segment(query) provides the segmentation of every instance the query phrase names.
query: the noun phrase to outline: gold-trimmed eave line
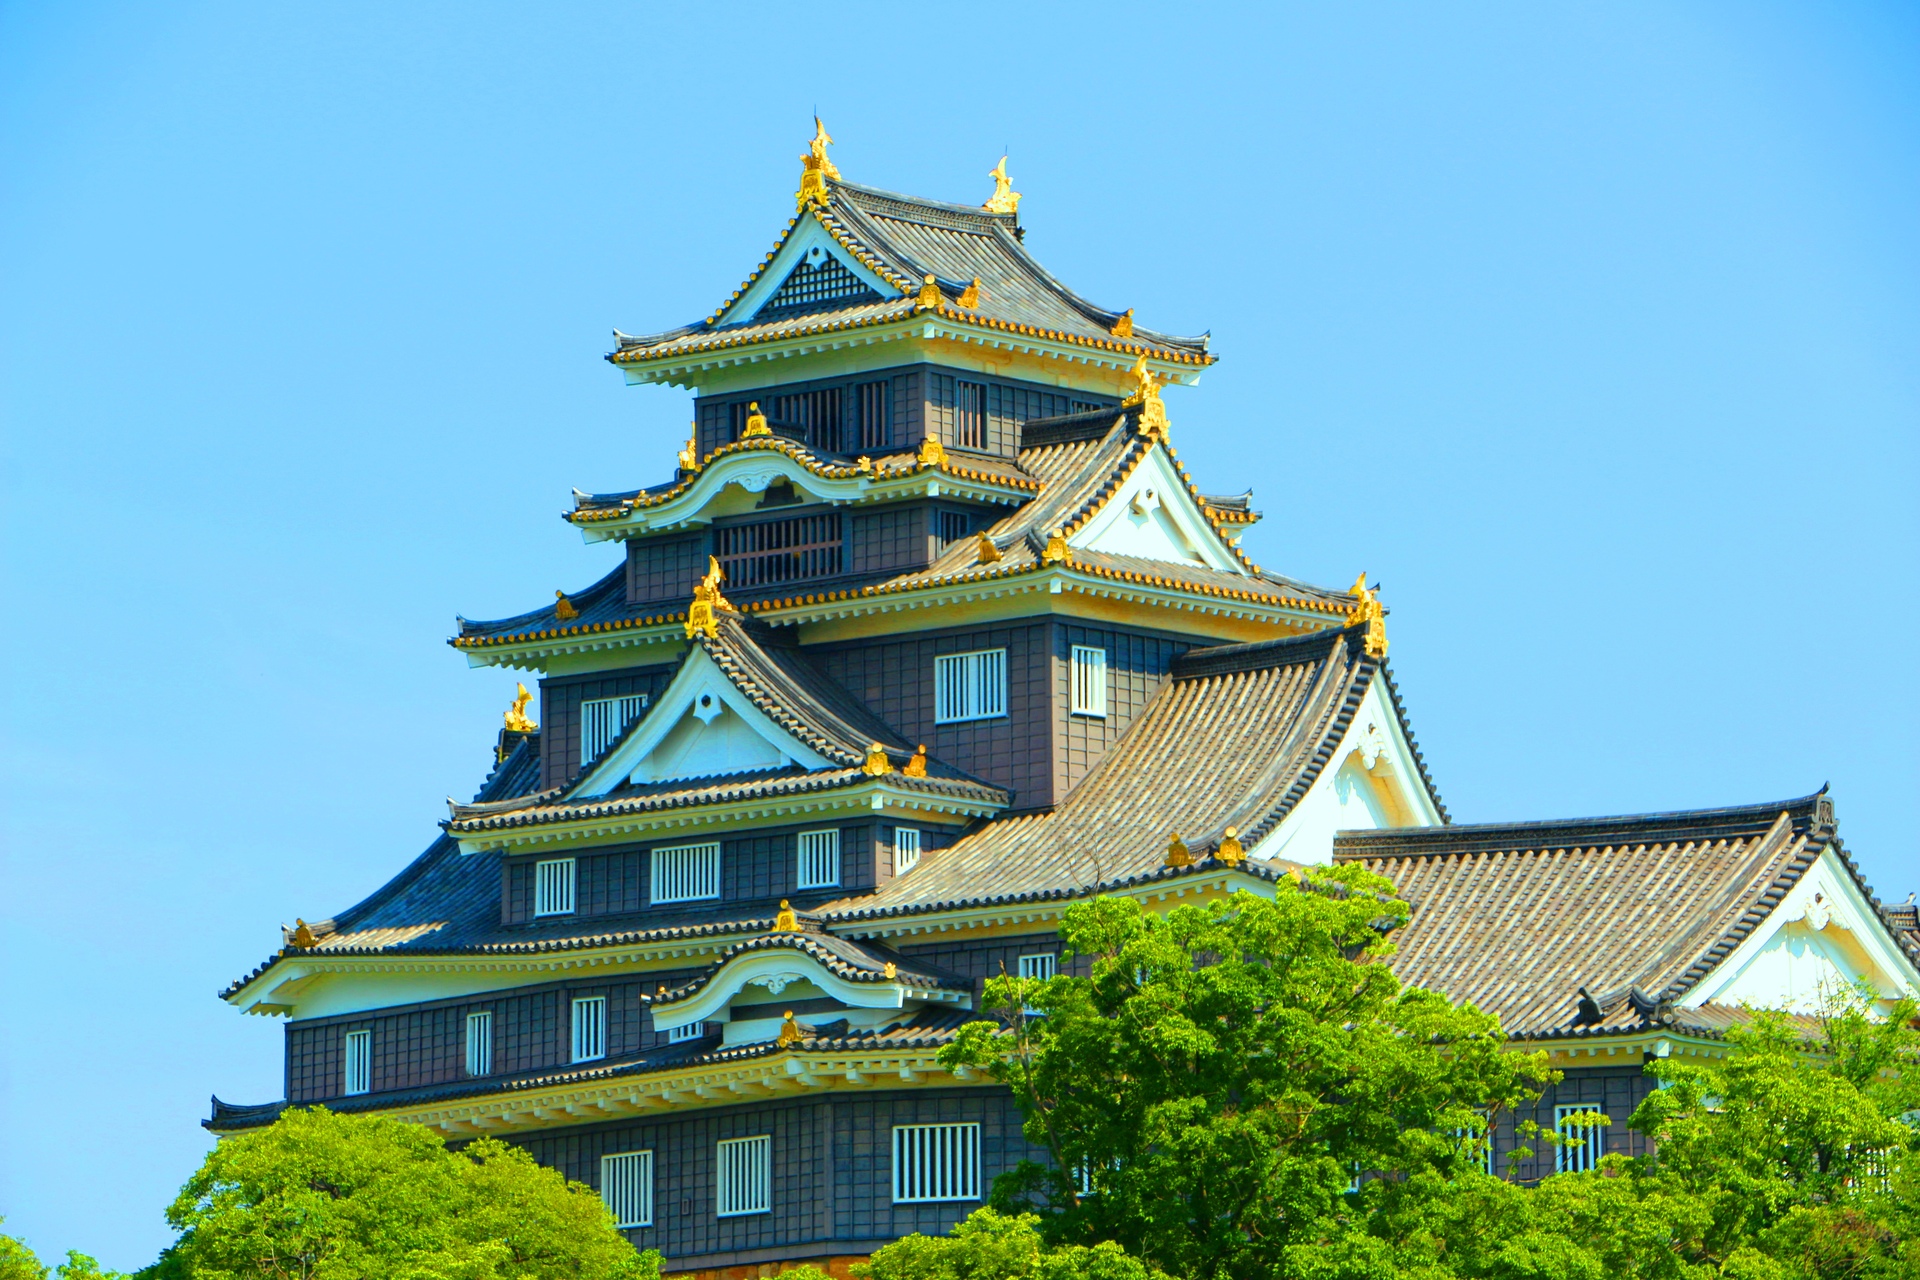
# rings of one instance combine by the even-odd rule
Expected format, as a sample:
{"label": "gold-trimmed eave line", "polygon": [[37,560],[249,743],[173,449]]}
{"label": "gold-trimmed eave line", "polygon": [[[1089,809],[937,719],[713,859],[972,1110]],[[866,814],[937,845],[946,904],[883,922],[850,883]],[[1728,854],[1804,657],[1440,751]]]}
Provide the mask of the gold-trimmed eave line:
{"label": "gold-trimmed eave line", "polygon": [[990,816],[1005,810],[1005,804],[889,784],[887,774],[850,785],[757,798],[751,797],[670,808],[648,809],[502,827],[460,830],[460,821],[447,823],[448,834],[460,843],[463,855],[498,850],[505,852],[557,845],[586,846],[627,842],[650,831],[685,831],[719,825],[734,829],[783,825],[796,816],[834,811],[919,813],[967,819]]}

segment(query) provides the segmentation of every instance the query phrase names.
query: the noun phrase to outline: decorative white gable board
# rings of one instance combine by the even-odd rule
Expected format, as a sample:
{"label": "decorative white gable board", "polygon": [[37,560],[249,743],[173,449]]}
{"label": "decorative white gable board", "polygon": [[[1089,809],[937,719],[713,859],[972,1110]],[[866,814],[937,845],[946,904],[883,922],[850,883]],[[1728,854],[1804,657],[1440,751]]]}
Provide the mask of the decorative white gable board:
{"label": "decorative white gable board", "polygon": [[720,315],[718,324],[727,325],[747,322],[759,311],[801,263],[832,257],[859,278],[884,301],[903,297],[900,291],[863,265],[843,248],[810,212],[801,215],[798,224],[777,255],[751,286]]}
{"label": "decorative white gable board", "polygon": [[809,1021],[831,1021],[846,1018],[852,1026],[871,1027],[890,1022],[892,1015],[909,1007],[931,1002],[971,1007],[971,999],[961,991],[909,990],[897,982],[852,982],[836,976],[817,958],[794,949],[778,948],[744,954],[727,963],[706,985],[684,1002],[654,1007],[654,1026],[662,1031],[705,1021],[725,1021],[724,1043],[745,1043],[771,1039],[777,1034],[786,1006],[826,996],[845,1007],[835,1013],[810,1015]]}
{"label": "decorative white gable board", "polygon": [[1244,576],[1247,570],[1224,546],[1194,500],[1162,446],[1155,446],[1089,522],[1068,539],[1070,547],[1205,567]]}
{"label": "decorative white gable board", "polygon": [[658,702],[629,737],[597,767],[576,793],[578,799],[604,795],[629,780],[642,783],[752,771],[794,764],[810,769],[832,768],[833,763],[795,738],[748,701],[702,649],[695,647]]}
{"label": "decorative white gable board", "polygon": [[705,525],[718,517],[748,513],[757,509],[758,496],[781,479],[790,483],[803,502],[851,498],[859,493],[860,481],[825,481],[782,452],[771,450],[752,450],[727,455],[709,463],[686,493],[658,508],[635,510],[631,522],[604,529],[585,524],[581,530],[585,542],[627,537],[637,530],[661,531]]}
{"label": "decorative white gable board", "polygon": [[1437,826],[1442,820],[1422,782],[1417,763],[1384,690],[1384,679],[1374,678],[1346,732],[1322,773],[1296,807],[1250,854],[1257,859],[1281,858],[1304,864],[1324,864],[1330,860],[1335,831]]}
{"label": "decorative white gable board", "polygon": [[1767,919],[1681,1001],[1686,1008],[1709,1002],[1816,1013],[1830,994],[1842,994],[1861,981],[1888,1000],[1903,993],[1920,996],[1920,985],[1885,926],[1832,850],[1825,851]]}

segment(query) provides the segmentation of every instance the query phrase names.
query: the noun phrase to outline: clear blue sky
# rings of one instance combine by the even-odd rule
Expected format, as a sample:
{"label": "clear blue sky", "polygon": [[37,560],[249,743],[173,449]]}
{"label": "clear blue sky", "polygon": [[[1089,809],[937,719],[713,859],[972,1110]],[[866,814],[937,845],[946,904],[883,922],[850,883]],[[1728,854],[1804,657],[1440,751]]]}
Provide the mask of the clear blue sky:
{"label": "clear blue sky", "polygon": [[609,490],[663,479],[690,415],[686,392],[627,388],[602,359],[612,326],[641,333],[702,317],[740,281],[784,225],[816,106],[850,180],[975,202],[1005,148],[1037,256],[1087,296],[1173,332],[1212,330],[1222,363],[1169,404],[1181,457],[1210,489],[1252,487],[1267,518],[1247,539],[1262,565],[1338,587],[1364,568],[1385,586],[1393,659],[1439,785],[1458,820],[1556,817],[1774,800],[1834,783],[1844,836],[1887,899],[1916,889],[1916,497],[1920,484],[1920,11],[1907,4],[1000,6],[45,4],[0,5],[8,681],[2,1213],[43,1253],[81,1246],[124,1268],[147,1262],[168,1237],[160,1210],[203,1152],[208,1093],[247,1103],[281,1097],[281,1027],[233,1013],[213,995],[276,947],[280,922],[338,912],[409,861],[482,777],[514,676],[470,669],[445,644],[455,616],[499,617],[593,582],[612,562],[558,520],[570,487]]}

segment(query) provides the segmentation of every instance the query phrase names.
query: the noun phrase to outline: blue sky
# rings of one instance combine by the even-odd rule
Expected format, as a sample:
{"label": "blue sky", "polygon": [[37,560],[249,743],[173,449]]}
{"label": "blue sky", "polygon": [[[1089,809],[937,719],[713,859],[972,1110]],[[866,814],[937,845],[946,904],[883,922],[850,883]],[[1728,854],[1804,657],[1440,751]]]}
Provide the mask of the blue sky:
{"label": "blue sky", "polygon": [[1252,486],[1267,519],[1246,540],[1263,566],[1337,587],[1365,568],[1385,587],[1393,661],[1440,789],[1460,821],[1700,807],[1799,796],[1832,780],[1844,837],[1886,899],[1916,890],[1915,496],[1920,484],[1920,9],[1898,4],[1046,6],[0,4],[0,376],[4,381],[9,696],[1,1213],[44,1254],[80,1246],[123,1268],[147,1262],[168,1237],[160,1211],[204,1151],[208,1093],[247,1103],[281,1097],[279,1026],[231,1013],[213,994],[276,947],[280,922],[338,912],[408,862],[482,776],[513,676],[472,670],[444,645],[456,614],[500,617],[593,582],[612,562],[558,520],[570,489],[611,490],[664,478],[690,413],[685,392],[627,388],[602,360],[612,326],[643,333],[702,317],[742,279],[784,224],[816,107],[847,178],[940,198],[984,200],[989,166],[1007,149],[1033,251],[1081,293],[1167,331],[1211,330],[1222,363],[1168,403],[1183,462],[1214,491]]}

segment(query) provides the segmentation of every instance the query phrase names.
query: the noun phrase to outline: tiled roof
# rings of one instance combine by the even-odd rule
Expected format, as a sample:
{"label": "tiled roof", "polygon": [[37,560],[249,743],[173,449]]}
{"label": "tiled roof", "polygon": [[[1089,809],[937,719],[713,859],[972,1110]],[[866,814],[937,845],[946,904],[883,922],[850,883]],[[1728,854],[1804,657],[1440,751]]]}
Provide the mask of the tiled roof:
{"label": "tiled roof", "polygon": [[1094,771],[1051,812],[1003,818],[982,824],[951,846],[924,854],[918,866],[866,897],[841,899],[816,910],[832,924],[1038,892],[1081,892],[1154,874],[1163,867],[1171,835],[1177,832],[1197,858],[1208,855],[1229,825],[1250,850],[1285,818],[1325,769],[1372,682],[1383,675],[1383,663],[1365,654],[1357,626],[1281,641],[1190,651],[1176,662],[1171,677]]}
{"label": "tiled roof", "polygon": [[943,968],[869,944],[812,931],[792,932],[770,932],[731,944],[709,968],[687,983],[647,999],[647,1003],[681,1003],[711,983],[728,964],[740,956],[791,949],[816,960],[835,976],[850,982],[867,983],[887,982],[931,990],[972,991],[972,980]]}
{"label": "tiled roof", "polygon": [[[830,180],[826,207],[811,206],[791,221],[766,259],[719,312],[705,321],[645,337],[619,335],[620,347],[607,358],[618,364],[637,364],[796,337],[895,322],[931,312],[945,320],[1112,351],[1131,361],[1136,352],[1185,364],[1212,364],[1205,337],[1180,337],[1135,327],[1122,338],[1123,313],[1098,307],[1069,290],[1026,251],[1016,217]],[[815,220],[845,249],[902,295],[874,302],[869,294],[835,307],[763,319],[732,313],[733,303],[754,283],[805,219]],[[940,306],[923,309],[917,299],[925,276],[933,275],[944,293]],[[960,298],[975,279],[980,282],[976,306],[961,307]]]}
{"label": "tiled roof", "polygon": [[1766,918],[1824,851],[1835,850],[1864,893],[1871,895],[1834,833],[1831,803],[1824,792],[1794,800],[1741,807],[1581,820],[1342,833],[1335,839],[1335,861],[1358,862],[1392,880],[1413,910],[1392,966],[1403,982],[1439,991],[1499,1016],[1510,1035],[1531,1037],[1595,1034],[1658,1025],[1687,1011],[1670,1010]]}
{"label": "tiled roof", "polygon": [[[598,1062],[591,1066],[490,1078],[327,1100],[327,1108],[339,1112],[364,1112],[431,1103],[653,1075],[689,1067],[718,1066],[793,1053],[799,1056],[938,1049],[951,1042],[960,1025],[979,1016],[972,1011],[953,1009],[924,1009],[901,1022],[873,1031],[850,1030],[845,1034],[807,1034],[795,1045],[785,1048],[772,1041],[726,1047],[709,1040],[662,1046],[638,1055]],[[211,1117],[203,1126],[221,1133],[271,1124],[288,1107],[286,1102],[251,1105],[228,1104],[214,1096]]]}

